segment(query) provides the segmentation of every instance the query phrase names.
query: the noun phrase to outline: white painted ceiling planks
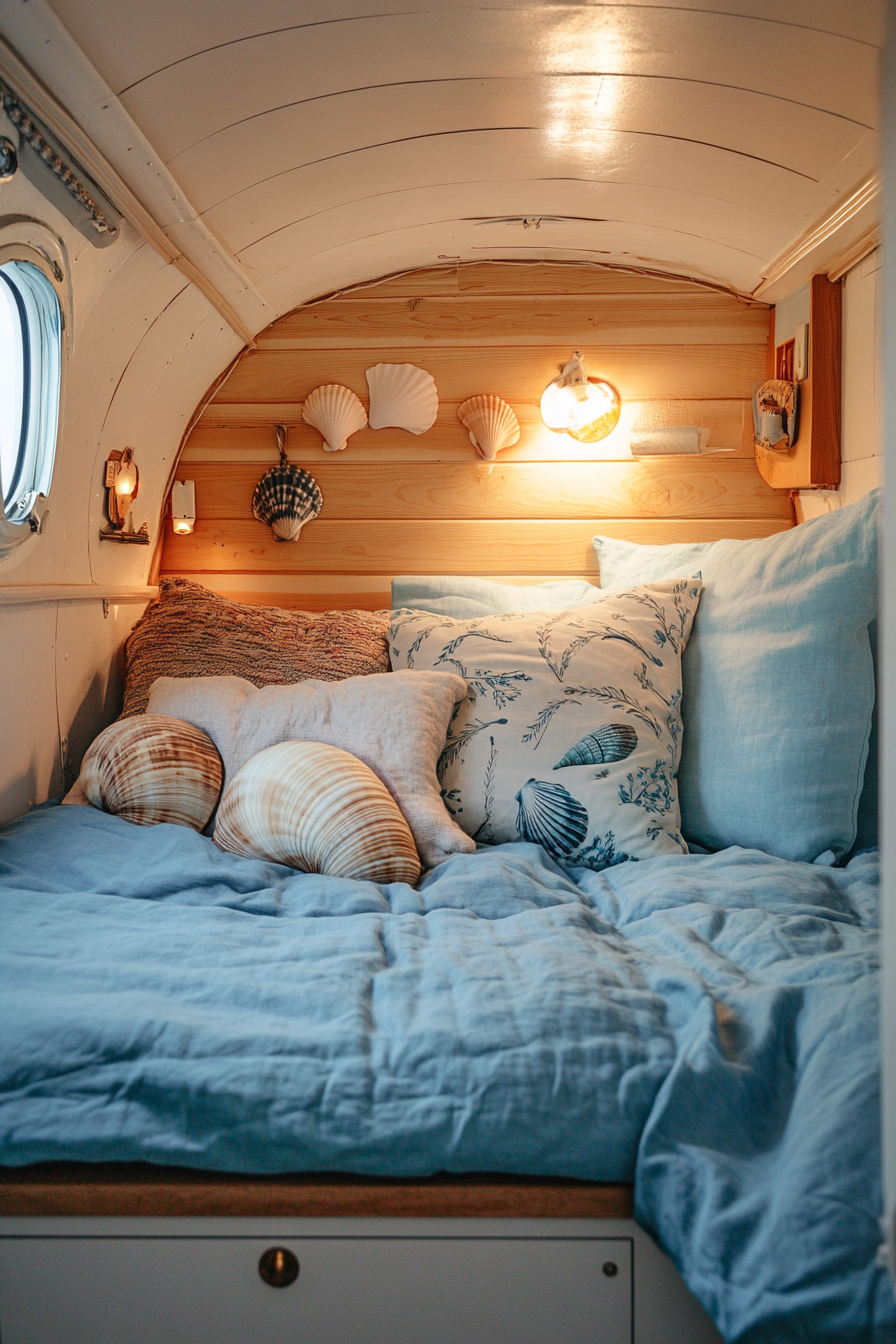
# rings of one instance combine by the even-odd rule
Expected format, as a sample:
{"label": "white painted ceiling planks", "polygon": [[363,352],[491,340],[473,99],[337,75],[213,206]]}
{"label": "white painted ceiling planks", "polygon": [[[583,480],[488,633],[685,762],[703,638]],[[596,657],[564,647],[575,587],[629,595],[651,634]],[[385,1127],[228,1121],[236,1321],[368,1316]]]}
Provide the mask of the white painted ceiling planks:
{"label": "white painted ceiling planks", "polygon": [[[369,0],[193,0],[184,7],[179,0],[52,0],[52,8],[163,161],[193,208],[276,314],[321,293],[398,269],[438,264],[441,257],[607,261],[689,274],[752,293],[775,258],[873,171],[877,163],[878,61],[885,9],[878,0],[668,0],[664,3],[465,5],[453,0],[393,0],[384,14]],[[537,228],[490,219],[550,216]]]}

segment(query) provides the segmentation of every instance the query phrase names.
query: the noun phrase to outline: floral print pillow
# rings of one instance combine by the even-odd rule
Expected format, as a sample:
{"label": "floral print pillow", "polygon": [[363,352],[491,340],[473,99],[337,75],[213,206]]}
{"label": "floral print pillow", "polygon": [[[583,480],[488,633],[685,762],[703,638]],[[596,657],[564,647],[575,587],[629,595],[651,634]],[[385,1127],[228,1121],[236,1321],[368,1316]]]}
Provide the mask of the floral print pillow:
{"label": "floral print pillow", "polygon": [[662,580],[625,591],[612,591],[587,607],[557,612],[504,613],[464,621],[401,608],[393,613],[390,640],[392,667],[456,672],[467,681],[468,695],[457,707],[437,766],[444,804],[463,830],[481,844],[523,840],[539,843],[560,863],[602,869],[617,863],[688,850],[681,836],[676,775],[681,751],[681,657],[690,633],[702,586],[699,578]]}

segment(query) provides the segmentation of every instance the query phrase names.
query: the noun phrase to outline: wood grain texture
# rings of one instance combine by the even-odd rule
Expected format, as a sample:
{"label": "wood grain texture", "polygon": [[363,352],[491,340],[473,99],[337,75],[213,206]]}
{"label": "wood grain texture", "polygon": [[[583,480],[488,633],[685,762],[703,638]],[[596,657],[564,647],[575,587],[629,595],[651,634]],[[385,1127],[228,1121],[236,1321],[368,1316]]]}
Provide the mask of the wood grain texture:
{"label": "wood grain texture", "polygon": [[[297,460],[332,460],[332,455],[324,452],[320,433],[302,422],[302,402],[211,403],[192,433],[181,461],[237,459],[275,462],[273,430],[276,423],[286,424],[290,432],[289,452]],[[345,460],[428,462],[437,461],[479,461],[478,456],[456,416],[457,402],[441,401],[436,423],[426,434],[417,436],[398,429],[375,431],[366,428],[351,437]],[[724,448],[753,460],[752,417],[749,400],[745,399],[676,399],[659,407],[665,419],[674,416],[675,423],[704,425],[710,432],[710,446]],[[501,453],[500,461],[595,461],[595,445],[577,443],[567,435],[554,434],[544,426],[537,403],[516,402],[513,406],[522,426],[519,443]],[[600,445],[600,458],[631,461],[626,424],[643,411],[644,403],[624,407],[624,418],[617,431]]]}
{"label": "wood grain texture", "polygon": [[[314,475],[325,499],[321,519],[536,519],[544,517],[547,500],[552,518],[581,518],[583,513],[626,518],[790,518],[789,497],[771,490],[760,478],[752,462],[705,458],[685,467],[668,460],[630,463],[534,463],[497,461],[490,475],[486,464],[476,459],[467,464],[423,463],[380,464],[339,456],[315,466]],[[254,464],[196,463],[190,469],[196,488],[197,517],[203,520],[246,519],[260,470]]]}
{"label": "wood grain texture", "polygon": [[200,574],[204,572],[283,573],[435,573],[478,574],[495,568],[498,557],[502,568],[515,573],[596,574],[597,564],[590,538],[597,532],[645,544],[768,536],[790,527],[790,521],[778,518],[691,520],[590,519],[584,520],[481,521],[407,520],[328,521],[320,518],[304,527],[299,543],[276,543],[269,528],[253,520],[197,521],[195,531],[187,536],[167,535],[162,573]]}
{"label": "wood grain texture", "polygon": [[468,263],[430,268],[373,282],[354,292],[382,296],[407,296],[474,294],[501,295],[537,294],[690,293],[715,289],[678,276],[665,277],[590,264],[580,265],[566,263],[501,261]]}
{"label": "wood grain texture", "polygon": [[[741,398],[751,395],[753,384],[765,376],[766,348],[764,340],[753,344],[651,345],[626,346],[586,345],[581,347],[589,372],[612,382],[624,399],[665,398]],[[265,348],[245,353],[216,397],[215,403],[258,401],[301,401],[321,383],[342,382],[367,401],[366,371],[372,362],[407,362],[408,348],[397,344],[379,349],[376,361],[364,350],[324,350],[278,351]],[[505,346],[489,348],[487,361],[479,348],[432,346],[419,362],[435,378],[441,398],[455,402],[480,392],[496,392],[509,402],[537,403],[545,386],[568,361],[573,340],[558,344],[520,349]]]}
{"label": "wood grain texture", "polygon": [[244,1176],[135,1164],[46,1163],[26,1168],[0,1170],[0,1215],[10,1217],[400,1217],[631,1218],[634,1196],[630,1185],[504,1176],[445,1176],[421,1180],[399,1180],[323,1174]]}
{"label": "wood grain texture", "polygon": [[453,343],[537,345],[572,339],[576,343],[653,344],[737,343],[766,342],[770,318],[766,307],[750,307],[730,296],[706,290],[691,294],[626,294],[591,296],[473,296],[411,299],[360,297],[313,305],[287,315],[258,340],[259,349],[276,350],[407,344],[421,347]]}

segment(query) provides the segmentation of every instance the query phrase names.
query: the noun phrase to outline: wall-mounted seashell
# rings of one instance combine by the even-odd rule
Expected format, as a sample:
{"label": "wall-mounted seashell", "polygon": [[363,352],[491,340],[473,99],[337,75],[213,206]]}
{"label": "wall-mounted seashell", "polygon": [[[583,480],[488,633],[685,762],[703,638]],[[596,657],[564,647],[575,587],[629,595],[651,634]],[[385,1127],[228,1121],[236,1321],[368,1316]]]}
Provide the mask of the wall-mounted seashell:
{"label": "wall-mounted seashell", "polygon": [[303,420],[320,431],[324,440],[323,447],[325,451],[340,451],[346,448],[348,436],[367,426],[367,414],[361,401],[354,392],[341,384],[327,384],[315,388],[305,400],[303,408]]}
{"label": "wall-mounted seashell", "polygon": [[499,397],[489,394],[473,396],[465,401],[457,408],[457,416],[468,431],[470,440],[484,460],[493,460],[498,452],[516,443],[520,437],[519,420],[511,407]]}
{"label": "wall-mounted seashell", "polygon": [[114,722],[98,736],[86,753],[78,781],[91,805],[137,825],[177,824],[201,831],[211,816],[220,793],[223,776],[222,760],[211,739],[201,730],[182,720],[165,715],[140,714]]}
{"label": "wall-mounted seashell", "polygon": [[602,764],[624,760],[634,751],[638,743],[637,733],[630,724],[611,724],[604,726],[585,736],[572,746],[553,769],[579,765]]}
{"label": "wall-mounted seashell", "polygon": [[540,844],[550,853],[561,856],[569,853],[582,843],[587,835],[589,820],[586,808],[564,788],[557,784],[541,782],[533,778],[528,781],[515,796],[519,805],[517,827],[523,840]]}
{"label": "wall-mounted seashell", "polygon": [[277,425],[275,430],[280,459],[279,465],[270,469],[257,484],[252,499],[253,514],[260,521],[269,525],[278,541],[297,541],[303,525],[318,516],[323,505],[323,496],[314,478],[304,469],[289,463],[286,452],[287,431],[285,425]]}
{"label": "wall-mounted seashell", "polygon": [[369,423],[372,429],[377,430],[389,427],[397,427],[417,435],[424,433],[431,428],[437,417],[439,400],[435,381],[427,371],[410,363],[398,364],[380,363],[366,371],[370,397]]}
{"label": "wall-mounted seashell", "polygon": [[237,854],[269,860],[305,871],[380,883],[405,882],[414,885],[420,876],[420,862],[410,828],[388,789],[365,763],[339,748],[312,741],[289,741],[264,749],[248,760],[227,783],[217,817],[214,840],[221,848]]}

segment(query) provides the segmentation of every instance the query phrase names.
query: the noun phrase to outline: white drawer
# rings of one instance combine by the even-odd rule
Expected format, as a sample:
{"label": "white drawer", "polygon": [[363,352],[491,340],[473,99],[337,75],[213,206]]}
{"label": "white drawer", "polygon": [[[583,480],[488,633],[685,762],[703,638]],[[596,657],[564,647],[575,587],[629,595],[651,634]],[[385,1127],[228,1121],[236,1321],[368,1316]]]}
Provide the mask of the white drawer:
{"label": "white drawer", "polygon": [[[3,1344],[480,1344],[632,1344],[632,1242],[626,1238],[310,1238],[279,1241],[244,1238],[35,1238],[7,1238],[0,1242],[0,1320]],[[298,1281],[284,1288],[269,1287],[258,1273],[259,1256],[274,1243],[292,1251],[301,1265]]]}

